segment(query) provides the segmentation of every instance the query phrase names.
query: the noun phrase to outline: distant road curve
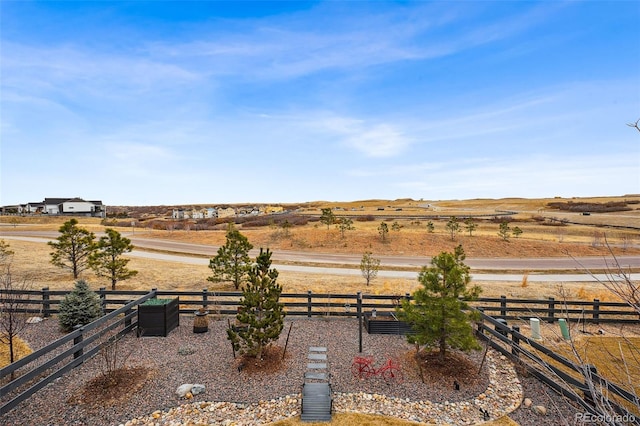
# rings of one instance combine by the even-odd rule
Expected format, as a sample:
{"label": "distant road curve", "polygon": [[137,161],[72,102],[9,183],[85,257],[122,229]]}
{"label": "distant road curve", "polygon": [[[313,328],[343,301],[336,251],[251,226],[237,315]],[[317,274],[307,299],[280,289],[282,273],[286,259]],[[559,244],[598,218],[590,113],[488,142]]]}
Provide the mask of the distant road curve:
{"label": "distant road curve", "polygon": [[[580,257],[575,259],[568,257],[552,258],[467,258],[465,263],[475,270],[484,272],[488,271],[505,274],[507,272],[519,272],[519,280],[525,270],[534,274],[538,271],[571,272],[575,275],[586,275],[583,270],[604,270],[611,266],[611,259],[603,257]],[[360,273],[358,268],[361,259],[361,255],[322,253],[280,250],[273,253],[273,261],[282,270],[286,270],[290,267],[295,267],[302,271],[313,269],[320,273],[324,269],[341,269],[345,275]],[[172,260],[199,256],[203,262],[208,263],[207,258],[214,257],[219,247],[207,245],[137,237],[133,234],[127,234],[136,248],[131,255],[141,257],[149,257],[150,253],[142,254],[146,251],[153,251],[154,258],[161,259],[160,253],[165,256],[173,255]],[[382,256],[377,256],[381,261],[380,276],[412,274],[423,266],[429,264],[431,258],[422,256]],[[46,242],[54,239],[60,234],[56,232],[18,231],[4,231],[0,232],[0,238],[40,242]],[[618,256],[618,261],[625,270],[640,270],[640,256]],[[407,271],[393,271],[393,269],[414,269]],[[343,266],[343,268],[334,268],[330,265]]]}

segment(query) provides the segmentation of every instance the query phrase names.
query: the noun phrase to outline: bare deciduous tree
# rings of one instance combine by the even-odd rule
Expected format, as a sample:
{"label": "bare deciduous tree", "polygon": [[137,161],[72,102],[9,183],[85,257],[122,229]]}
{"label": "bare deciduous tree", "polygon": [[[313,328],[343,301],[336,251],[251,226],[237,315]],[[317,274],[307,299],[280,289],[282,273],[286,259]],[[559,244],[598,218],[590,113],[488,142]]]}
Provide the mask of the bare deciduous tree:
{"label": "bare deciduous tree", "polygon": [[369,286],[370,282],[376,278],[379,270],[380,263],[380,259],[374,258],[371,252],[366,251],[363,255],[360,265],[360,269],[362,274],[366,281],[366,285]]}
{"label": "bare deciduous tree", "polygon": [[26,318],[27,314],[22,311],[29,307],[28,301],[29,295],[24,293],[31,288],[31,282],[27,276],[14,276],[11,269],[13,254],[8,245],[2,240],[0,240],[0,289],[2,293],[1,297],[4,299],[0,304],[0,344],[7,345],[9,350],[9,362],[12,363],[16,361],[16,349],[15,347],[16,339],[19,335],[27,326]]}

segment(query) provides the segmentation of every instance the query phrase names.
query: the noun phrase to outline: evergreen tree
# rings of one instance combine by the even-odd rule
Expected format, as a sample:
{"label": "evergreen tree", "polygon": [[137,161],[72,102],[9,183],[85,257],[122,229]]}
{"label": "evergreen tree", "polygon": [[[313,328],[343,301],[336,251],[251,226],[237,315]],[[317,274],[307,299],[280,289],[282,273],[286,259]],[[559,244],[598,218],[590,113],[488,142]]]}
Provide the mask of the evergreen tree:
{"label": "evergreen tree", "polygon": [[377,229],[383,243],[386,242],[386,238],[389,232],[389,230],[388,226],[385,222],[381,222]]}
{"label": "evergreen tree", "polygon": [[88,324],[98,318],[102,315],[101,302],[99,296],[89,288],[88,284],[83,280],[78,280],[72,292],[68,293],[60,303],[59,308],[58,320],[62,330],[67,332],[72,331],[75,326]]}
{"label": "evergreen tree", "polygon": [[500,225],[499,229],[498,234],[504,241],[508,241],[509,238],[511,233],[511,229],[509,226],[507,221],[503,221]]}
{"label": "evergreen tree", "polygon": [[453,241],[460,230],[460,225],[458,220],[455,216],[451,216],[446,225],[447,230],[449,230],[451,239]]}
{"label": "evergreen tree", "polygon": [[101,237],[96,246],[96,251],[90,255],[89,263],[99,277],[110,278],[112,290],[115,290],[117,282],[135,276],[138,272],[134,270],[130,270],[126,267],[130,260],[122,257],[122,254],[127,253],[132,251],[134,247],[131,243],[130,239],[122,237],[120,233],[113,229],[106,229],[106,236]]}
{"label": "evergreen tree", "polygon": [[226,236],[226,243],[218,249],[217,254],[214,258],[210,259],[209,267],[214,274],[206,279],[212,282],[218,282],[229,281],[233,283],[236,290],[240,289],[241,283],[246,279],[247,275],[251,268],[251,260],[248,253],[253,247],[246,237],[242,234],[230,224]]}
{"label": "evergreen tree", "polygon": [[513,235],[517,238],[523,233],[522,229],[517,226],[513,228]]}
{"label": "evergreen tree", "polygon": [[51,241],[47,243],[55,250],[50,253],[52,264],[61,268],[66,268],[72,270],[74,279],[77,279],[80,273],[89,267],[89,258],[95,249],[95,235],[91,232],[83,228],[78,227],[78,221],[75,219],[70,219],[59,228],[60,235],[55,242]]}
{"label": "evergreen tree", "polygon": [[283,304],[278,301],[283,288],[277,283],[278,271],[270,268],[271,264],[271,253],[268,248],[265,252],[261,248],[255,264],[249,272],[249,281],[244,287],[239,312],[236,317],[239,322],[248,326],[238,330],[228,329],[228,339],[232,342],[234,349],[244,354],[261,359],[263,350],[268,344],[278,339],[283,328],[285,313]]}
{"label": "evergreen tree", "polygon": [[335,223],[336,219],[335,215],[332,210],[331,208],[325,208],[321,209],[322,214],[320,218],[320,222],[326,225],[328,230],[331,225]]}
{"label": "evergreen tree", "polygon": [[356,228],[353,225],[353,220],[349,218],[341,218],[338,222],[337,226],[340,231],[342,239],[346,238],[345,237],[346,231],[353,230]]}
{"label": "evergreen tree", "polygon": [[442,252],[433,258],[430,267],[423,267],[418,279],[423,287],[415,291],[412,295],[413,301],[403,300],[402,304],[398,311],[399,317],[411,324],[414,334],[408,336],[408,342],[430,348],[438,348],[440,360],[445,360],[447,348],[454,349],[468,350],[480,347],[474,337],[471,322],[477,316],[470,311],[467,301],[477,299],[481,290],[477,285],[467,289],[470,281],[469,267],[464,264],[465,255],[462,246],[457,246],[454,253]]}
{"label": "evergreen tree", "polygon": [[464,223],[466,228],[469,233],[469,236],[472,236],[472,233],[476,230],[477,226],[477,225],[471,218],[467,218]]}
{"label": "evergreen tree", "polygon": [[429,233],[433,233],[435,228],[434,225],[432,221],[428,221],[426,226],[427,230]]}

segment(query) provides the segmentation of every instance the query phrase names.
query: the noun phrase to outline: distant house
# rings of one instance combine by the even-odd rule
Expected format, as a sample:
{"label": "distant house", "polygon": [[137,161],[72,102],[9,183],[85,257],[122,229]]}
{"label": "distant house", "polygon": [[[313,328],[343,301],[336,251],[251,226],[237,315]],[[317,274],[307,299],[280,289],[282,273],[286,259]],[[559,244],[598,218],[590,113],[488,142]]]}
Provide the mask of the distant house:
{"label": "distant house", "polygon": [[213,208],[211,207],[206,209],[205,217],[209,219],[218,217],[218,212],[216,208]]}
{"label": "distant house", "polygon": [[226,208],[219,208],[217,214],[218,212],[218,218],[235,217],[236,213],[235,209],[234,209],[230,207]]}
{"label": "distant house", "polygon": [[172,218],[177,220],[193,218],[191,219],[214,219],[218,217],[217,209],[210,207],[209,208],[197,209],[186,210],[182,209],[172,209]]}
{"label": "distant house", "polygon": [[2,214],[20,213],[18,214],[38,214],[61,215],[79,215],[88,216],[105,217],[106,209],[101,201],[86,201],[80,198],[45,198],[43,202],[31,202],[17,206],[2,206]]}
{"label": "distant house", "polygon": [[284,211],[284,208],[281,206],[265,206],[264,209],[265,214],[280,213]]}
{"label": "distant house", "polygon": [[178,220],[187,218],[189,217],[188,212],[182,209],[173,209],[172,212],[172,218],[174,219],[178,219]]}

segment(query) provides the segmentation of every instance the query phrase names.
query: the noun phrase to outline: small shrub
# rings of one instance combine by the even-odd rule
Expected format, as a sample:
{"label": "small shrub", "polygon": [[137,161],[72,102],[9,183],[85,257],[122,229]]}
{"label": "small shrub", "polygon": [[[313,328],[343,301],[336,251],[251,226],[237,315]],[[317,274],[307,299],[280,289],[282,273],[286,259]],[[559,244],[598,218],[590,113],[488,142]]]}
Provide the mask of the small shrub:
{"label": "small shrub", "polygon": [[90,289],[87,283],[83,280],[78,280],[73,291],[65,296],[60,305],[58,318],[61,329],[66,332],[72,331],[75,326],[88,324],[98,318],[102,315],[101,302],[98,295]]}

